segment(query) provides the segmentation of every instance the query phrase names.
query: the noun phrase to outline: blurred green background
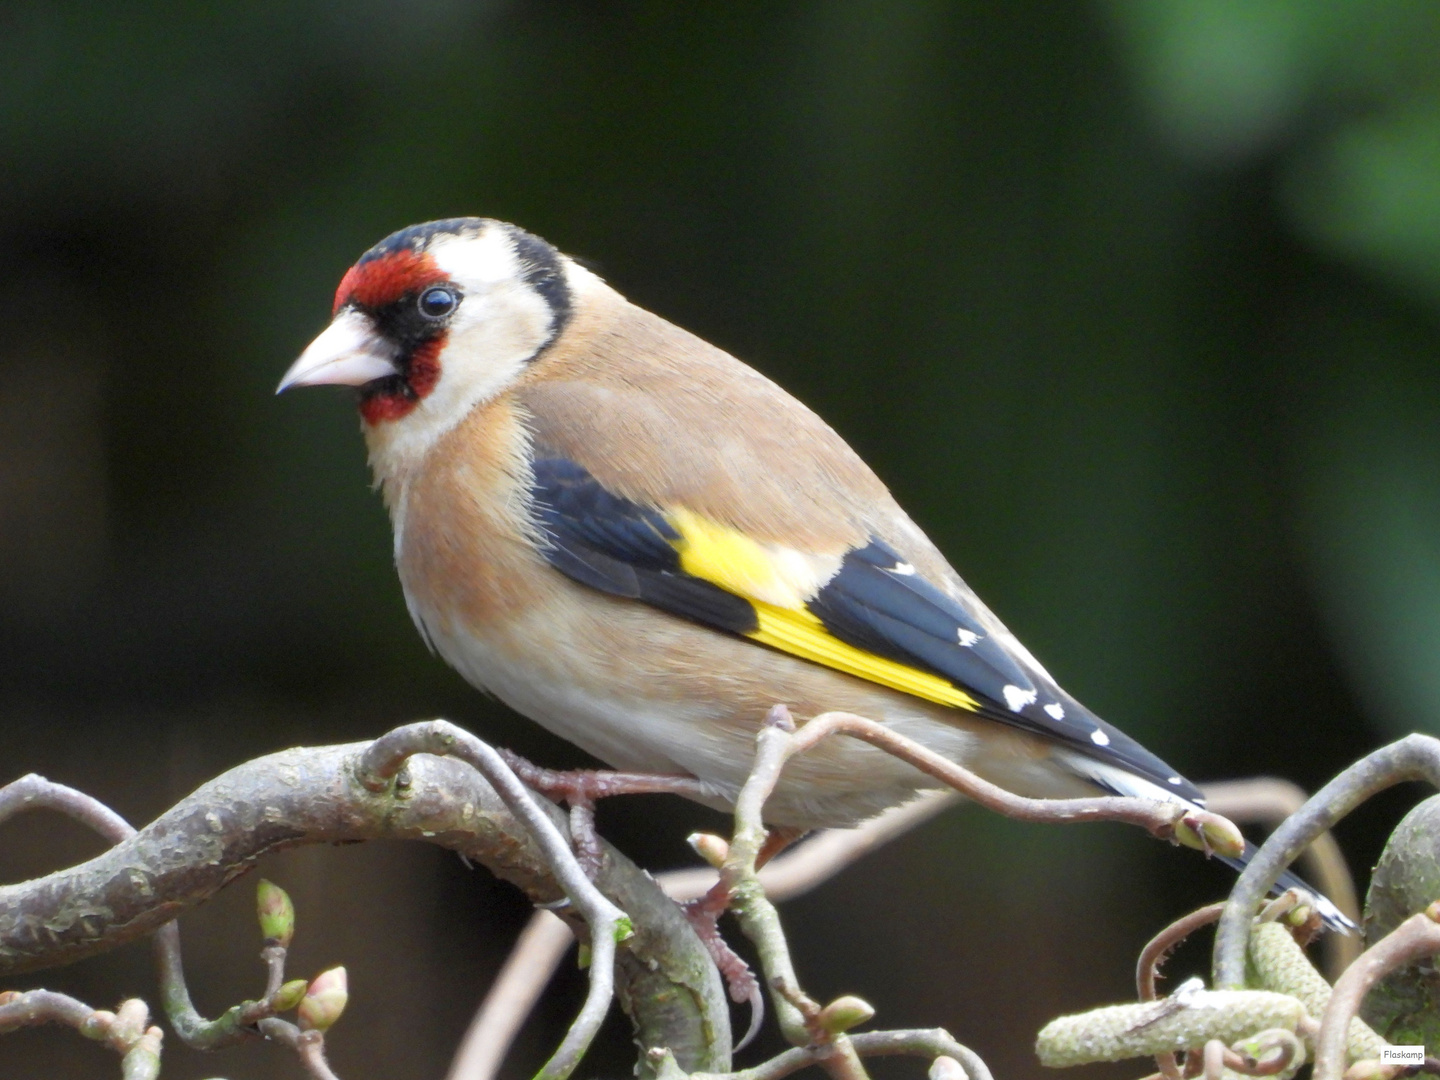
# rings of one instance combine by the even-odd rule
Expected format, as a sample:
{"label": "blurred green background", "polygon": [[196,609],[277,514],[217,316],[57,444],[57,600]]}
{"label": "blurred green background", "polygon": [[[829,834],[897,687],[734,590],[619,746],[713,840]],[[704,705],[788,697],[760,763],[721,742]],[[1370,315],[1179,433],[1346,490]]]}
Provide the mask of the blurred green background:
{"label": "blurred green background", "polygon": [[[801,4],[433,2],[7,2],[0,13],[0,780],[35,770],[96,793],[138,823],[226,766],[283,745],[355,739],[439,713],[552,765],[583,757],[469,688],[425,651],[407,619],[351,405],[340,392],[271,396],[280,373],[326,320],[333,287],[354,256],[395,227],[472,213],[513,220],[590,263],[631,299],[737,353],[812,404],[867,457],[968,579],[1073,692],[1197,779],[1276,773],[1313,787],[1367,748],[1412,729],[1440,729],[1440,7],[1422,0],[1120,0],[1098,3],[831,0]],[[956,812],[787,908],[801,971],[816,994],[862,993],[887,1026],[946,1025],[1005,1077],[1035,1076],[1032,1033],[1056,1013],[1129,996],[1134,952],[1169,917],[1224,890],[1226,873],[1119,827],[1046,830]],[[439,1077],[526,904],[445,852],[384,846],[289,853],[264,866],[298,902],[297,975],[346,962],[353,1006],[331,1041],[343,1077]],[[260,987],[249,881],[183,922],[196,997],[212,1013]],[[649,866],[685,863],[684,833],[715,818],[676,802],[605,806],[605,831]],[[65,1078],[115,1074],[107,1052],[59,1030],[0,1039],[0,1075]],[[91,854],[97,845],[68,824],[35,816],[0,827],[0,874],[12,881]],[[103,1004],[154,991],[147,949],[142,946],[33,980]],[[258,1048],[207,1059],[170,1046],[166,1077],[299,1077],[283,1054]],[[582,986],[571,974],[529,1031],[507,1075],[527,1076],[560,1034]],[[1396,804],[1385,803],[1342,832],[1357,867],[1369,865]],[[586,1075],[627,1073],[633,1056],[618,1020]]]}

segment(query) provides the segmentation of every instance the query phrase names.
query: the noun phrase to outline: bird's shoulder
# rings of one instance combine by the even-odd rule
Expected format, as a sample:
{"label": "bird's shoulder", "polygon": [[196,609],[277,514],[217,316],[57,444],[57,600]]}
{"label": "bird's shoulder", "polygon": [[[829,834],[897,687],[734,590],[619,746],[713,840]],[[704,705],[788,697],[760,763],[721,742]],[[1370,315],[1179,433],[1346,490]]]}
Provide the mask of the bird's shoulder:
{"label": "bird's shoulder", "polygon": [[679,505],[740,530],[760,542],[792,544],[819,553],[839,553],[906,518],[884,484],[843,438],[812,410],[761,373],[695,335],[616,296],[602,321],[576,320],[574,331],[515,388],[514,401],[526,413],[537,447],[579,463],[611,492],[646,505]]}

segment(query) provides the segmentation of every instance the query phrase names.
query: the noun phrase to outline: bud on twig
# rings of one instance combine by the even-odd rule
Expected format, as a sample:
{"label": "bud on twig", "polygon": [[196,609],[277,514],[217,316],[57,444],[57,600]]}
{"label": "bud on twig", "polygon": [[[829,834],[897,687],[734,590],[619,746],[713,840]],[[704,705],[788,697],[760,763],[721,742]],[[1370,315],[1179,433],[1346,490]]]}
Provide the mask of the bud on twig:
{"label": "bud on twig", "polygon": [[125,1080],[155,1080],[160,1074],[163,1033],[159,1027],[151,1026],[136,1038],[124,1055],[122,1063],[122,1074]]}
{"label": "bud on twig", "polygon": [[117,1007],[115,1018],[111,1025],[111,1035],[119,1040],[122,1045],[129,1045],[140,1038],[149,1025],[149,1008],[143,1000],[132,998],[124,1001]]}
{"label": "bud on twig", "polygon": [[1208,857],[1211,853],[1238,859],[1243,853],[1245,848],[1244,836],[1234,824],[1222,816],[1209,811],[1196,810],[1185,814],[1174,826],[1174,836],[1179,843],[1204,852]]}
{"label": "bud on twig", "polygon": [[271,999],[269,1004],[272,1010],[277,1013],[288,1011],[297,1007],[304,997],[308,989],[308,982],[302,978],[285,982]]}
{"label": "bud on twig", "polygon": [[718,870],[724,865],[729,853],[729,843],[716,834],[697,832],[690,835],[686,840],[690,845],[709,865]]}
{"label": "bud on twig", "polygon": [[815,1018],[821,1028],[833,1035],[841,1034],[874,1018],[875,1010],[871,1005],[858,997],[851,995],[845,995],[836,999],[821,1009]]}
{"label": "bud on twig", "polygon": [[942,1055],[934,1059],[928,1071],[928,1080],[969,1080],[961,1064],[954,1058]]}
{"label": "bud on twig", "polygon": [[293,903],[284,889],[263,878],[257,884],[257,912],[262,934],[266,941],[282,948],[288,948],[293,937],[295,917]]}
{"label": "bud on twig", "polygon": [[348,990],[346,969],[341,965],[319,974],[311,983],[298,1008],[299,1027],[303,1030],[325,1031],[339,1019],[348,1001]]}

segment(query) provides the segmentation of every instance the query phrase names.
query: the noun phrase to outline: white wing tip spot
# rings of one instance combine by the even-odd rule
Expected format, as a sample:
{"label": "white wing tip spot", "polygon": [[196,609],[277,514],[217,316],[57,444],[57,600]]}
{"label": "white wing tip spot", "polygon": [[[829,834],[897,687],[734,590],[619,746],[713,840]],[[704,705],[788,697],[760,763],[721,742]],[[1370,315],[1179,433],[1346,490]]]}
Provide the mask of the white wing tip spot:
{"label": "white wing tip spot", "polygon": [[1175,775],[1177,776],[1172,776],[1167,779],[1167,784],[1179,786],[1184,782],[1182,777]]}
{"label": "white wing tip spot", "polygon": [[899,562],[890,569],[891,572],[903,576],[912,576],[916,574],[916,568],[911,564],[904,562]]}
{"label": "white wing tip spot", "polygon": [[957,636],[958,644],[963,647],[973,647],[980,639],[981,635],[971,630],[962,627],[957,629]]}
{"label": "white wing tip spot", "polygon": [[1105,746],[1109,745],[1111,741],[1108,735],[1100,729],[1096,728],[1091,732],[1090,737],[1091,741],[1099,746]]}
{"label": "white wing tip spot", "polygon": [[1053,702],[1044,706],[1044,711],[1056,721],[1063,719],[1065,714],[1063,706],[1057,702]]}
{"label": "white wing tip spot", "polygon": [[1012,712],[1017,712],[1036,701],[1038,694],[1033,690],[1025,690],[1013,685],[1006,685],[1002,692],[1006,703]]}

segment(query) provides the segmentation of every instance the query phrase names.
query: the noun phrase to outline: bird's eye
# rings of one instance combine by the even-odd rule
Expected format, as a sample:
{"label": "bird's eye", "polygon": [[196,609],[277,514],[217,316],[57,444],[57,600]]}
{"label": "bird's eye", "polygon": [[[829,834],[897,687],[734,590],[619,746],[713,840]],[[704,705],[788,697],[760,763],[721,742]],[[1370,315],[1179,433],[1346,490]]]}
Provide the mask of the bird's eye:
{"label": "bird's eye", "polygon": [[450,289],[442,287],[433,287],[424,291],[419,297],[418,306],[421,314],[429,318],[442,318],[453,312],[459,301],[457,294]]}

